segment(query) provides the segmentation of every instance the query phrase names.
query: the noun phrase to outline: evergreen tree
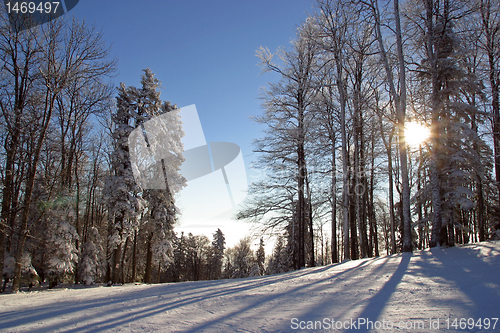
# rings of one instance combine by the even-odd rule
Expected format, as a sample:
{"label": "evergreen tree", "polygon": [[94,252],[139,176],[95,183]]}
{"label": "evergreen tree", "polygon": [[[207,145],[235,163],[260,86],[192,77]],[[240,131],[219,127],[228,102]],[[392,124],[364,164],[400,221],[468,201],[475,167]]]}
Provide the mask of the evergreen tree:
{"label": "evergreen tree", "polygon": [[[151,283],[152,262],[156,261],[161,265],[171,262],[173,254],[171,240],[173,226],[176,220],[176,209],[173,196],[186,184],[186,180],[179,174],[180,166],[184,160],[182,156],[183,148],[180,140],[183,135],[182,126],[178,112],[169,102],[162,103],[160,96],[160,82],[149,68],[144,70],[141,81],[142,86],[140,90],[131,87],[135,101],[134,109],[135,127],[144,129],[140,133],[145,133],[147,143],[151,152],[155,154],[155,163],[152,168],[158,172],[153,174],[157,179],[153,179],[159,186],[144,190],[144,198],[147,202],[148,211],[142,231],[148,234],[147,240],[146,269],[144,278],[146,283]],[[146,147],[138,147],[144,151]],[[134,153],[142,153],[135,150]]]}
{"label": "evergreen tree", "polygon": [[224,255],[225,245],[225,239],[224,235],[220,229],[216,229],[218,230],[213,234],[213,240],[211,246],[211,251],[209,267],[209,279],[218,279],[221,275]]}
{"label": "evergreen tree", "polygon": [[[21,269],[23,278],[27,277],[30,287],[41,281],[37,271],[34,267],[32,263],[32,257],[28,252],[24,252],[22,259],[22,264]],[[2,288],[2,292],[5,292],[8,281],[14,277],[15,265],[15,257],[9,253],[5,253],[3,272],[4,282]]]}
{"label": "evergreen tree", "polygon": [[250,270],[248,276],[251,277],[261,276],[261,272],[259,266],[257,262],[254,262],[252,265]]}
{"label": "evergreen tree", "polygon": [[115,248],[112,281],[117,282],[123,279],[119,277],[120,267],[120,258],[122,258],[122,247],[126,241],[139,227],[138,215],[146,208],[140,232],[146,236],[146,261],[144,279],[146,283],[151,283],[153,262],[159,263],[159,267],[170,262],[173,255],[171,242],[173,225],[176,220],[176,209],[173,196],[185,185],[186,181],[178,172],[183,161],[181,137],[184,135],[178,111],[168,102],[163,103],[160,98],[160,82],[149,69],[145,69],[141,79],[142,89],[121,85],[117,99],[117,110],[113,116],[115,148],[112,165],[115,173],[108,182],[107,191],[108,202],[114,221],[111,226],[110,237],[110,248]]}
{"label": "evergreen tree", "polygon": [[280,235],[277,240],[271,257],[266,271],[267,274],[277,274],[281,273],[288,272],[292,266],[289,257],[287,248],[288,246],[283,243],[284,237]]}
{"label": "evergreen tree", "polygon": [[430,246],[454,245],[454,230],[460,218],[461,210],[467,211],[475,207],[472,199],[474,195],[471,189],[471,182],[475,177],[472,171],[482,167],[477,163],[481,160],[474,148],[474,143],[484,144],[471,127],[471,118],[479,112],[476,107],[467,102],[464,96],[468,94],[481,94],[480,86],[474,76],[467,73],[465,59],[466,50],[462,47],[461,42],[454,29],[458,15],[465,9],[460,6],[452,6],[449,2],[429,1],[426,5],[426,43],[425,52],[426,58],[422,61],[419,71],[424,84],[423,89],[427,91],[432,117],[432,142],[430,165],[430,179],[429,186],[432,194],[433,216],[432,232]]}
{"label": "evergreen tree", "polygon": [[74,269],[78,259],[78,253],[75,244],[75,240],[79,238],[75,228],[64,220],[61,210],[53,209],[52,208],[47,219],[47,227],[46,231],[47,237],[47,258],[45,271],[51,281],[50,286],[52,287],[56,285],[60,282],[65,281],[74,273]]}
{"label": "evergreen tree", "polygon": [[120,276],[121,266],[120,268],[123,248],[127,238],[132,235],[133,231],[137,229],[139,220],[138,218],[143,208],[143,203],[142,198],[137,194],[143,191],[136,183],[133,174],[129,150],[128,139],[134,128],[132,126],[134,118],[134,109],[133,91],[122,83],[118,89],[117,104],[116,109],[112,115],[112,121],[114,126],[112,135],[113,139],[114,150],[111,155],[111,174],[106,180],[104,193],[108,208],[109,228],[108,249],[112,251],[110,260],[111,264],[111,276],[109,277],[112,283],[118,283],[122,281],[122,277]]}
{"label": "evergreen tree", "polygon": [[204,235],[192,235],[191,232],[188,236],[186,244],[187,245],[186,252],[187,252],[186,269],[187,279],[193,281],[203,280],[208,279],[208,264],[210,249],[210,242],[208,238]]}
{"label": "evergreen tree", "polygon": [[256,253],[256,260],[259,270],[259,275],[264,275],[265,269],[264,264],[265,266],[265,254],[264,243],[263,238],[260,238],[259,248],[258,249]]}
{"label": "evergreen tree", "polygon": [[186,238],[182,231],[179,237],[174,236],[173,240],[174,246],[174,263],[170,266],[170,270],[173,282],[187,281],[186,274],[187,248],[186,242]]}
{"label": "evergreen tree", "polygon": [[82,282],[86,285],[90,285],[95,283],[99,280],[103,273],[103,263],[104,259],[102,255],[103,253],[102,241],[97,228],[93,227],[89,227],[87,241],[82,247],[81,260],[79,266],[79,275]]}
{"label": "evergreen tree", "polygon": [[234,266],[234,252],[235,252],[234,248],[229,248],[224,252],[225,259],[223,273],[222,271],[221,277],[225,279],[231,279],[235,271]]}

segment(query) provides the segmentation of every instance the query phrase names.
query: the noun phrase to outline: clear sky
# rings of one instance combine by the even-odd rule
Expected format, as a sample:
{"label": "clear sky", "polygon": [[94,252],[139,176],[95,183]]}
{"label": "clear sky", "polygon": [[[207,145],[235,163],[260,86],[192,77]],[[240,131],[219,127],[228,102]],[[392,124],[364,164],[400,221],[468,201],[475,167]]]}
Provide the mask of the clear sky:
{"label": "clear sky", "polygon": [[[252,140],[261,136],[260,128],[249,117],[261,113],[259,90],[269,82],[277,80],[277,76],[267,73],[262,75],[255,52],[259,46],[266,46],[272,51],[281,46],[288,47],[291,39],[295,37],[296,28],[313,10],[312,0],[247,0],[182,1],[166,0],[137,1],[123,0],[82,0],[70,13],[78,19],[94,25],[103,31],[105,41],[111,45],[111,55],[118,60],[118,75],[112,79],[116,86],[122,81],[127,85],[138,86],[143,69],[149,67],[162,82],[162,99],[171,101],[181,107],[195,104],[198,112],[207,142],[233,142],[241,147],[250,182],[254,174],[249,168],[252,158]],[[204,227],[189,227],[189,221],[182,221],[184,228],[177,228],[195,234],[205,233],[209,237],[219,226],[226,236],[227,246],[232,246],[248,232],[250,226],[241,222],[231,221],[232,212],[213,220]]]}

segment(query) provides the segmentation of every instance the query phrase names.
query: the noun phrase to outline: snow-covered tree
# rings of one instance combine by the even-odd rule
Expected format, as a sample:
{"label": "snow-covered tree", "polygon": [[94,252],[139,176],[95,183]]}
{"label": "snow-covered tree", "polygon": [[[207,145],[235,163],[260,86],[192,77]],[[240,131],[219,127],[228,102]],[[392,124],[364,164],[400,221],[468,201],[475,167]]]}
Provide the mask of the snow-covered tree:
{"label": "snow-covered tree", "polygon": [[210,249],[210,240],[204,235],[193,235],[189,233],[186,243],[187,247],[186,268],[186,276],[189,280],[194,281],[202,280],[208,278],[208,268],[207,266],[209,257]]}
{"label": "snow-covered tree", "polygon": [[285,243],[284,245],[284,240],[283,236],[279,236],[275,244],[272,256],[270,258],[266,272],[268,274],[276,274],[290,271],[290,266],[291,268],[289,257],[287,253],[287,247]]}
{"label": "snow-covered tree", "polygon": [[259,270],[259,275],[264,275],[265,269],[264,264],[265,266],[265,255],[264,242],[262,236],[260,239],[258,251],[257,249],[256,254],[256,262],[258,266]]}
{"label": "snow-covered tree", "polygon": [[88,231],[87,241],[83,244],[81,252],[81,260],[78,268],[79,270],[79,276],[85,285],[90,285],[95,283],[99,280],[103,273],[104,259],[103,255],[104,251],[102,245],[102,241],[98,229],[94,227],[90,227]]}
{"label": "snow-covered tree", "polygon": [[[21,268],[22,276],[23,281],[27,281],[30,288],[40,281],[38,273],[32,264],[32,257],[28,252],[24,252],[22,259],[22,264]],[[5,292],[7,283],[14,277],[15,265],[15,257],[9,253],[5,253],[3,271],[4,283],[2,287],[2,292]]]}
{"label": "snow-covered tree", "polygon": [[111,176],[107,178],[104,193],[108,207],[109,225],[109,230],[108,249],[114,251],[110,259],[112,264],[111,269],[112,273],[110,278],[113,283],[121,282],[120,269],[123,247],[126,240],[138,226],[138,216],[142,210],[143,206],[142,200],[138,194],[143,191],[136,183],[133,174],[130,158],[128,140],[130,134],[134,128],[133,126],[134,107],[133,92],[122,83],[118,89],[117,104],[116,109],[112,115],[112,119],[114,126],[112,135],[113,137],[114,150],[111,156]]}
{"label": "snow-covered tree", "polygon": [[[263,70],[280,74],[280,81],[272,84],[263,97],[264,115],[254,118],[260,123],[266,123],[265,136],[256,141],[256,152],[261,153],[260,164],[268,170],[266,179],[251,185],[250,189],[251,199],[246,202],[246,206],[237,216],[241,219],[250,219],[262,221],[273,228],[278,226],[284,228],[292,215],[296,215],[297,227],[296,232],[292,235],[296,250],[292,255],[295,269],[306,266],[306,240],[309,239],[309,250],[310,265],[314,264],[314,252],[312,219],[308,219],[308,202],[312,200],[307,193],[307,163],[309,156],[307,145],[311,137],[310,123],[314,115],[313,101],[316,97],[315,74],[318,68],[318,55],[320,50],[318,44],[307,36],[312,26],[309,20],[298,29],[297,39],[293,41],[291,51],[280,49],[275,55],[262,46],[257,52]],[[274,214],[265,215],[270,212],[281,214],[288,214],[288,218],[276,219]],[[309,238],[305,235],[309,232]]]}
{"label": "snow-covered tree", "polygon": [[[182,155],[183,147],[181,140],[184,134],[181,121],[177,110],[168,102],[162,103],[160,96],[160,83],[149,68],[144,70],[141,81],[142,89],[131,88],[135,99],[133,109],[136,128],[142,127],[150,151],[155,154],[155,170],[162,171],[154,174],[161,179],[155,179],[160,188],[144,188],[144,198],[147,202],[148,209],[142,232],[148,233],[145,279],[146,284],[151,282],[151,272],[153,260],[165,264],[172,260],[172,254],[171,234],[176,218],[177,210],[175,206],[174,195],[185,186],[186,180],[180,173],[180,167],[184,159]],[[143,151],[146,147],[140,147]]]}
{"label": "snow-covered tree", "polygon": [[[353,22],[351,7],[340,1],[333,1],[328,0],[316,2],[320,11],[320,17],[318,23],[320,30],[320,36],[324,39],[321,43],[326,50],[331,54],[330,57],[334,66],[333,74],[331,80],[329,87],[335,85],[338,93],[339,124],[341,144],[342,173],[344,177],[342,189],[342,209],[343,247],[344,259],[351,259],[351,255],[350,245],[354,240],[350,238],[349,227],[349,216],[348,212],[350,203],[348,175],[348,168],[349,160],[348,149],[347,108],[348,101],[347,90],[348,82],[345,68],[349,57],[347,53],[348,35],[349,28]],[[331,182],[336,186],[336,179]],[[332,153],[335,154],[335,145]],[[336,229],[332,234],[332,236],[336,233]],[[332,220],[332,224],[337,223]]]}
{"label": "snow-covered tree", "polygon": [[56,209],[52,209],[47,218],[47,227],[46,232],[47,238],[46,242],[47,256],[45,271],[51,281],[51,286],[54,286],[58,283],[67,280],[68,277],[74,273],[74,269],[78,259],[78,254],[74,241],[78,239],[78,235],[76,229],[66,221],[62,210]]}
{"label": "snow-covered tree", "polygon": [[187,249],[186,238],[183,231],[178,237],[175,233],[175,231],[172,239],[173,247],[173,264],[170,265],[168,270],[170,278],[169,280],[173,282],[185,281],[186,271]]}
{"label": "snow-covered tree", "polygon": [[148,203],[148,210],[145,225],[141,228],[141,232],[146,233],[147,237],[147,244],[146,263],[144,281],[151,284],[152,262],[159,262],[160,265],[170,263],[173,259],[173,254],[171,240],[171,235],[175,218],[175,207],[171,196],[166,194],[167,190],[147,190],[145,193],[145,199]]}
{"label": "snow-covered tree", "polygon": [[251,267],[249,271],[248,276],[251,277],[262,276],[261,271],[257,262],[254,262]]}
{"label": "snow-covered tree", "polygon": [[216,229],[218,230],[213,234],[213,240],[211,246],[210,260],[209,267],[209,279],[218,279],[221,275],[221,273],[223,262],[225,246],[225,239],[224,235],[220,229]]}
{"label": "snow-covered tree", "polygon": [[253,252],[250,247],[250,238],[243,238],[234,248],[232,252],[232,257],[230,261],[232,262],[231,269],[232,267],[232,273],[231,278],[242,278],[250,276],[254,262],[254,256]]}
{"label": "snow-covered tree", "polygon": [[427,1],[424,10],[426,14],[424,24],[426,28],[424,57],[418,69],[431,111],[431,148],[429,188],[432,195],[433,222],[430,247],[441,244],[454,245],[454,228],[460,218],[461,210],[468,211],[474,207],[471,183],[474,178],[473,170],[479,168],[480,157],[474,147],[475,143],[484,144],[471,127],[471,118],[478,113],[477,107],[466,98],[471,94],[481,94],[481,86],[475,76],[466,71],[466,50],[461,44],[461,40],[455,30],[458,18],[468,9],[463,4],[455,6],[446,1]]}

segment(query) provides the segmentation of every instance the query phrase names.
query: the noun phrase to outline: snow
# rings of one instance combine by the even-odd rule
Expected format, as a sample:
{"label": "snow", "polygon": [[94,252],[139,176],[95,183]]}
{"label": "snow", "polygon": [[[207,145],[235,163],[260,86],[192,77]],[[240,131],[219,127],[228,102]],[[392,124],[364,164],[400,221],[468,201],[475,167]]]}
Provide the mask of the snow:
{"label": "snow", "polygon": [[[367,332],[465,332],[500,332],[500,322],[492,330],[493,319],[489,330],[477,327],[470,329],[446,328],[446,319],[452,325],[454,318],[474,319],[476,324],[480,318],[500,318],[500,242],[496,241],[451,248],[442,248],[368,259],[356,260],[334,265],[306,269],[277,275],[233,280],[202,281],[153,285],[139,285],[131,284],[109,287],[95,287],[0,295],[0,332],[98,332],[276,332],[315,331],[295,329],[316,323],[316,328],[334,320],[350,325],[351,320],[358,325],[354,331]],[[381,323],[393,323],[391,330],[378,329],[369,330],[359,324],[359,318]],[[440,329],[430,329],[430,319],[439,319]],[[407,327],[421,321],[423,328],[413,330]]]}

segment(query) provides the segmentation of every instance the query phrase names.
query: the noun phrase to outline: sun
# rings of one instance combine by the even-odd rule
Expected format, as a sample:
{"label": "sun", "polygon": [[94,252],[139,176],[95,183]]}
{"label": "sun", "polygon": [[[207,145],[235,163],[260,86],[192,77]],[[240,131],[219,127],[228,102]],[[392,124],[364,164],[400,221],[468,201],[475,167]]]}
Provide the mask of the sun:
{"label": "sun", "polygon": [[416,122],[407,122],[405,125],[405,133],[406,143],[410,146],[416,147],[420,144],[427,140],[430,136],[430,129],[426,126],[420,123]]}

